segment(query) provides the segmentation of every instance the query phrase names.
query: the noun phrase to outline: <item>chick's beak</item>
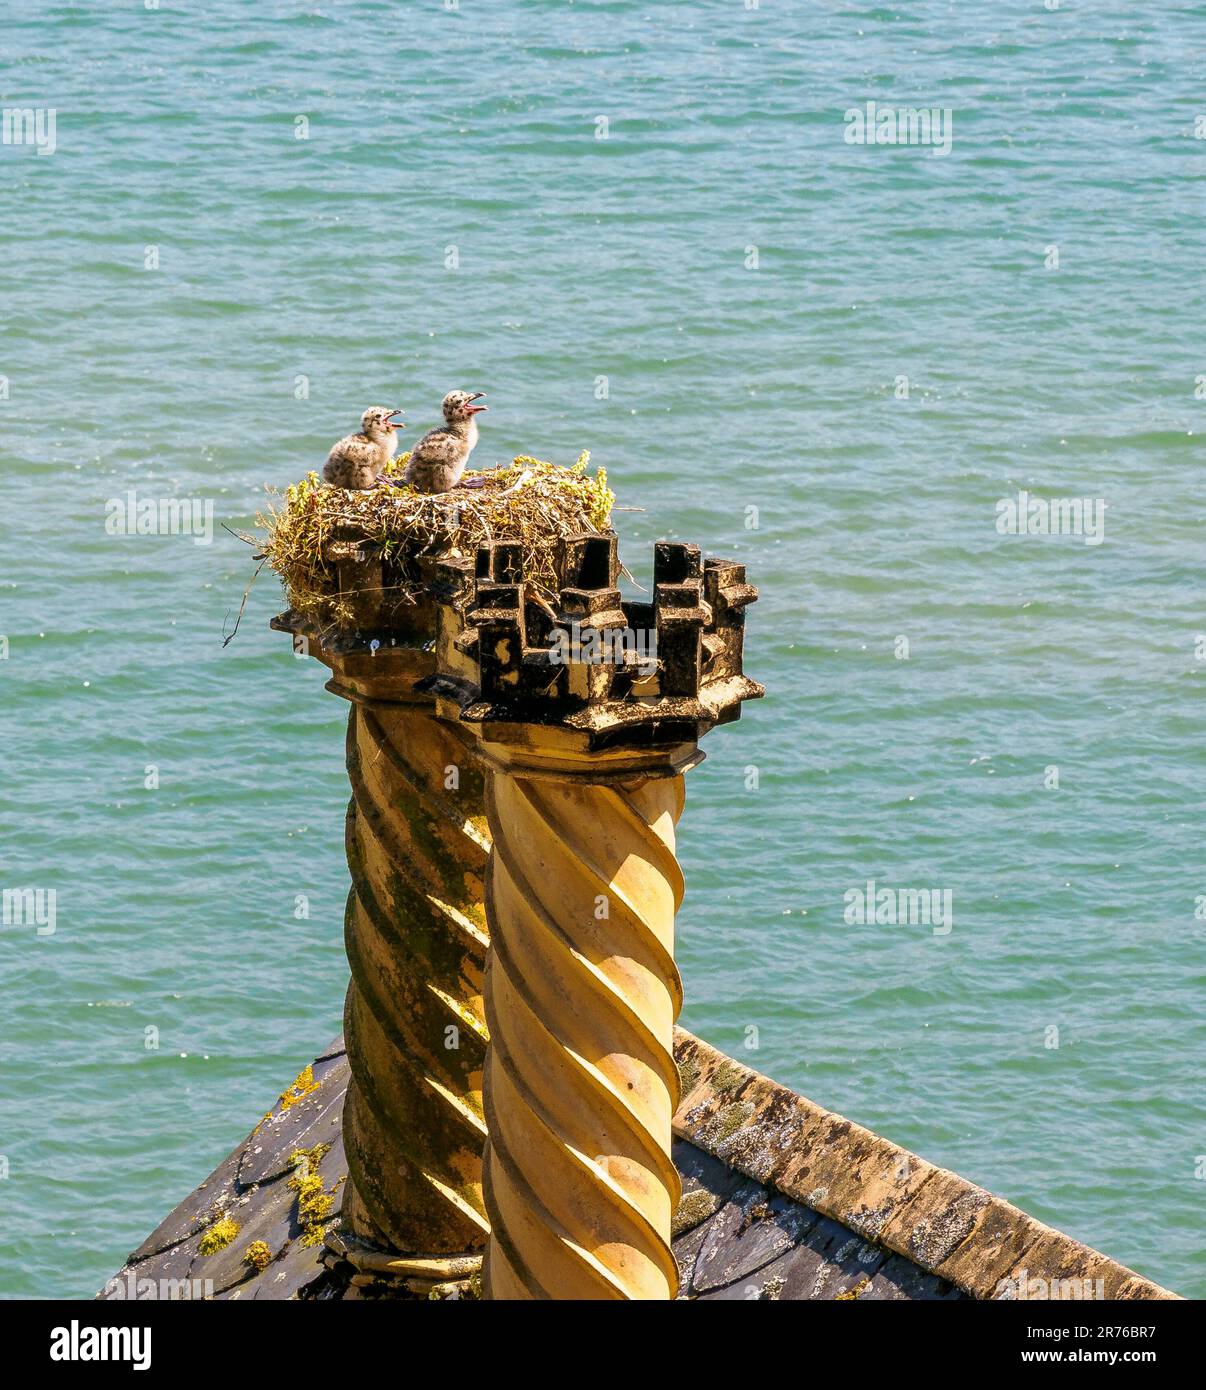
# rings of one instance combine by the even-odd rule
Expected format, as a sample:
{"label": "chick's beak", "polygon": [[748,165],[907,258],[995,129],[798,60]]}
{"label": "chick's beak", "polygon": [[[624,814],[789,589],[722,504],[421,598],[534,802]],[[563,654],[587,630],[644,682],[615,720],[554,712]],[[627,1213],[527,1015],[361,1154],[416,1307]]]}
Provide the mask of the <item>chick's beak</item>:
{"label": "chick's beak", "polygon": [[387,428],[398,430],[406,428],[404,423],[400,421],[396,421],[391,417],[404,413],[400,410],[395,410],[390,413],[390,417],[386,421]]}
{"label": "chick's beak", "polygon": [[[474,405],[470,404],[465,408],[470,415],[487,411],[488,407],[484,405]],[[484,397],[486,393],[479,392],[471,394],[469,398],[470,402],[478,400]]]}

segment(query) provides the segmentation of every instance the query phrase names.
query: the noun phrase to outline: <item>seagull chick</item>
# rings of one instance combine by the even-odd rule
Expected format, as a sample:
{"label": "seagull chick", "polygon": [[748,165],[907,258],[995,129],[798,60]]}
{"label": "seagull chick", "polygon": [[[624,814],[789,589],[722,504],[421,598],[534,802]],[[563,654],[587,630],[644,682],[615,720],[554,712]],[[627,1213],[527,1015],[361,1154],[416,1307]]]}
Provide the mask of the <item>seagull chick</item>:
{"label": "seagull chick", "polygon": [[377,486],[383,470],[396,451],[397,445],[396,431],[406,427],[402,423],[393,421],[392,417],[403,412],[375,405],[364,411],[361,420],[362,432],[347,436],[334,445],[330,451],[323,470],[324,480],[329,484],[347,489],[367,490]]}
{"label": "seagull chick", "polygon": [[448,491],[457,486],[471,486],[460,481],[470,454],[478,441],[478,428],[475,415],[488,409],[485,405],[473,404],[486,393],[477,392],[451,391],[443,400],[444,425],[428,432],[415,446],[406,470],[405,480],[421,493],[438,493]]}

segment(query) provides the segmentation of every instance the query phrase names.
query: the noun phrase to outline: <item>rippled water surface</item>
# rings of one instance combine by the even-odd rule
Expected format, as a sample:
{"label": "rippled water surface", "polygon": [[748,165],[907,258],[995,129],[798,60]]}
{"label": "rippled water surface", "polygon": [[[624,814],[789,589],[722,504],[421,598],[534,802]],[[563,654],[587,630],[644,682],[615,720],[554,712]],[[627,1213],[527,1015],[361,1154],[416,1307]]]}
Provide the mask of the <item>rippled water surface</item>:
{"label": "rippled water surface", "polygon": [[[1206,794],[1204,601],[1203,326],[1206,17],[1193,5],[919,3],[896,7],[730,0],[352,3],[8,3],[0,39],[0,104],[56,110],[56,152],[0,145],[2,519],[0,884],[57,891],[55,934],[2,930],[0,1292],[86,1296],[241,1137],[298,1069],[338,1031],[343,984],[343,707],[266,623],[280,602],[271,577],[260,580],[235,643],[220,647],[252,565],[239,540],[107,536],[104,503],[127,492],[212,499],[217,522],[248,527],[268,485],[294,481],[375,401],[400,401],[421,427],[451,385],[490,392],[478,465],[526,452],[567,462],[588,447],[620,492],[624,557],[644,577],[656,536],[688,538],[746,562],[763,595],[751,612],[746,666],[769,694],[707,740],[708,761],[690,777],[680,846],[690,888],[679,923],[687,1025],[727,1051],[1185,1293],[1205,1296],[1202,1099]],[[997,534],[995,505],[1019,492],[1107,501],[1104,542]],[[843,112],[867,102],[952,109],[952,150],[847,144]],[[867,881],[953,891],[954,929],[844,922],[844,894]]]}

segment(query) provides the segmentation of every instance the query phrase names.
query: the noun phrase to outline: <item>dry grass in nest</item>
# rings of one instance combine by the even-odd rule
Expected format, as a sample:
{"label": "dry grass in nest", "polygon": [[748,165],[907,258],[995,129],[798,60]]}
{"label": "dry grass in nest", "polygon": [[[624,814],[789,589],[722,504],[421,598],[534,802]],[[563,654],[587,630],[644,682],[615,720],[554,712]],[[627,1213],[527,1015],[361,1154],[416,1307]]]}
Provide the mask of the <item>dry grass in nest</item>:
{"label": "dry grass in nest", "polygon": [[[409,558],[434,554],[471,555],[484,540],[510,540],[522,544],[524,576],[546,600],[556,594],[555,543],[565,536],[607,530],[615,499],[601,467],[593,478],[586,473],[589,455],[585,452],[568,468],[525,456],[517,457],[511,465],[468,476],[487,479],[483,486],[427,496],[406,485],[356,492],[323,485],[314,471],[282,494],[270,489],[268,509],[255,518],[263,534],[253,538],[267,564],[282,578],[291,607],[301,612],[339,621],[351,618],[350,608],[337,591],[337,576],[326,555],[330,540],[354,534],[381,545],[382,554],[402,564]],[[387,473],[399,478],[410,456],[406,453],[390,463]]]}

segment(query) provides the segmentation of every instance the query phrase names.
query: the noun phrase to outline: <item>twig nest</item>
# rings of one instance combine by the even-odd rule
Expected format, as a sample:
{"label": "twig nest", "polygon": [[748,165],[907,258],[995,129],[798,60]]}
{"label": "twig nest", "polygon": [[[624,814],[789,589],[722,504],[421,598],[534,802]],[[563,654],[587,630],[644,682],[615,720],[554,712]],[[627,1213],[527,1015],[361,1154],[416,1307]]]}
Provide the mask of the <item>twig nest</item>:
{"label": "twig nest", "polygon": [[[284,583],[290,605],[299,612],[340,619],[344,607],[329,550],[332,541],[352,537],[379,546],[402,587],[419,584],[417,559],[438,554],[470,555],[486,540],[514,540],[522,545],[523,575],[535,593],[550,597],[557,593],[556,542],[563,537],[607,530],[615,499],[601,467],[592,478],[587,472],[589,454],[584,452],[570,468],[520,455],[509,465],[467,475],[482,485],[438,494],[420,494],[408,485],[383,486],[359,493],[323,484],[314,472],[281,494],[271,491],[268,510],[256,517],[267,536],[256,539],[265,558]],[[388,474],[401,479],[409,454],[390,462]]]}

